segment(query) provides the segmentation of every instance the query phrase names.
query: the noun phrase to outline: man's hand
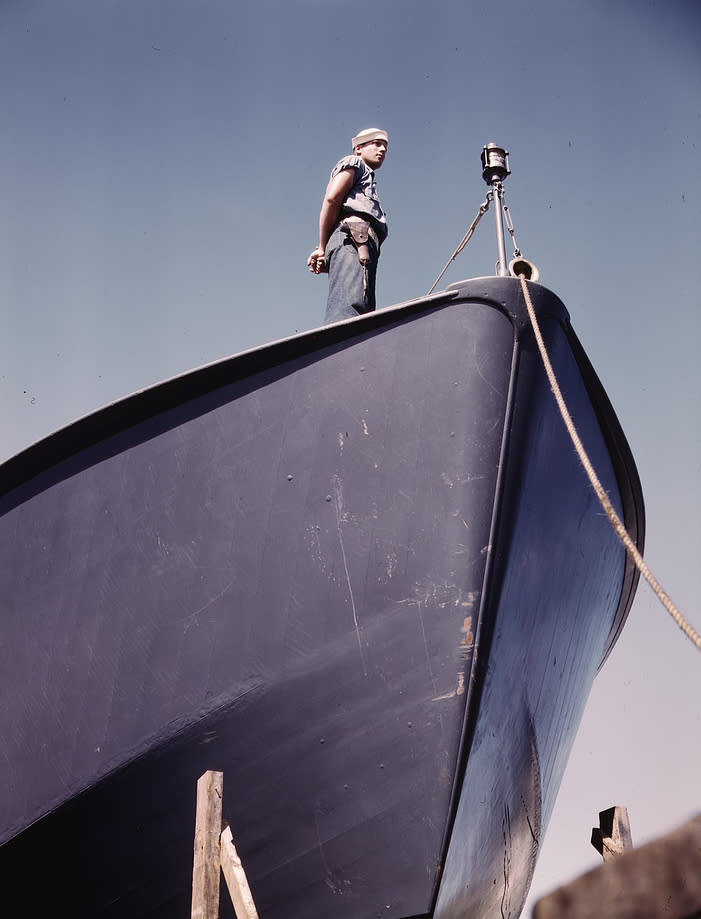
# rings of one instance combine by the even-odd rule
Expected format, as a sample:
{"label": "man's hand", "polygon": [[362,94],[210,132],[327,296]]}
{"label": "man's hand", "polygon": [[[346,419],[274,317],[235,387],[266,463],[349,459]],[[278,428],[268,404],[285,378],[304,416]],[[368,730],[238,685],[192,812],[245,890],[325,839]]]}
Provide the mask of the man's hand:
{"label": "man's hand", "polygon": [[310,255],[307,263],[309,267],[309,270],[316,274],[324,273],[328,272],[328,265],[326,260],[325,251],[322,247],[318,246]]}

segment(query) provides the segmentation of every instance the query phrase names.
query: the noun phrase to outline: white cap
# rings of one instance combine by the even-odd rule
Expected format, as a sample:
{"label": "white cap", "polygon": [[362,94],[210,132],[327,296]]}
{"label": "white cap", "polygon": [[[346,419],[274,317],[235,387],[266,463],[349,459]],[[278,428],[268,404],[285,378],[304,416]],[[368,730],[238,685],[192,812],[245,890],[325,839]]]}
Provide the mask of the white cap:
{"label": "white cap", "polygon": [[388,143],[388,135],[386,131],[376,128],[368,128],[363,130],[357,135],[352,138],[352,146],[354,150],[356,146],[365,144],[377,139],[381,139]]}

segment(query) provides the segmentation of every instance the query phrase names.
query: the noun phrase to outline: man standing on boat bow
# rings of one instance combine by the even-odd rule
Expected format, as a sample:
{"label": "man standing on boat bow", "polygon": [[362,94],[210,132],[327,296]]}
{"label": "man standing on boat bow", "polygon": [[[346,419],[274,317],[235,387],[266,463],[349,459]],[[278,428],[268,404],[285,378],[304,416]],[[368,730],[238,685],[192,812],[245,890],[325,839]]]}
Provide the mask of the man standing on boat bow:
{"label": "man standing on boat bow", "polygon": [[380,248],[387,235],[387,223],[377,195],[374,172],[382,165],[387,152],[388,136],[384,130],[368,127],[352,138],[353,155],[342,158],[333,169],[322,204],[319,221],[319,244],[310,255],[308,261],[309,270],[317,274],[329,272],[329,286],[325,323],[330,323],[375,310],[375,280]]}

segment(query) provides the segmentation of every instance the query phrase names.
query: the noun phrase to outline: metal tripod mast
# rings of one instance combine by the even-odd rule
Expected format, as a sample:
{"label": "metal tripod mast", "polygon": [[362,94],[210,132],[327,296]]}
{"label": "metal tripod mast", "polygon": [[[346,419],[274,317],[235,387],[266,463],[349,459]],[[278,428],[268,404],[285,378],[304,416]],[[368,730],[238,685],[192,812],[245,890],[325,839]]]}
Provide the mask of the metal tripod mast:
{"label": "metal tripod mast", "polygon": [[497,270],[497,276],[505,276],[509,274],[505,250],[503,216],[503,181],[510,173],[508,158],[508,152],[493,142],[483,147],[481,157],[483,169],[482,175],[486,183],[492,187],[496,225],[498,255]]}

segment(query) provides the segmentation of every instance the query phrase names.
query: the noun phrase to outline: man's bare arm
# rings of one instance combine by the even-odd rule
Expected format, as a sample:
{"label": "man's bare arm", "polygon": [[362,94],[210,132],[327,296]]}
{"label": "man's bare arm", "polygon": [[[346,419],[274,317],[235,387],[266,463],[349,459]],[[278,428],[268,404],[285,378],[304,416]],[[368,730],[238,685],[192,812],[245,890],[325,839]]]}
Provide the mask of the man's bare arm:
{"label": "man's bare arm", "polygon": [[354,171],[347,168],[331,179],[326,190],[320,213],[319,226],[320,235],[319,240],[319,247],[324,250],[334,229],[337,224],[343,202],[352,188],[354,180]]}
{"label": "man's bare arm", "polygon": [[319,246],[309,255],[308,264],[311,270],[317,274],[325,270],[325,248],[332,233],[338,222],[342,205],[352,187],[354,180],[354,172],[351,168],[339,173],[331,179],[327,187],[321,208],[319,220]]}

